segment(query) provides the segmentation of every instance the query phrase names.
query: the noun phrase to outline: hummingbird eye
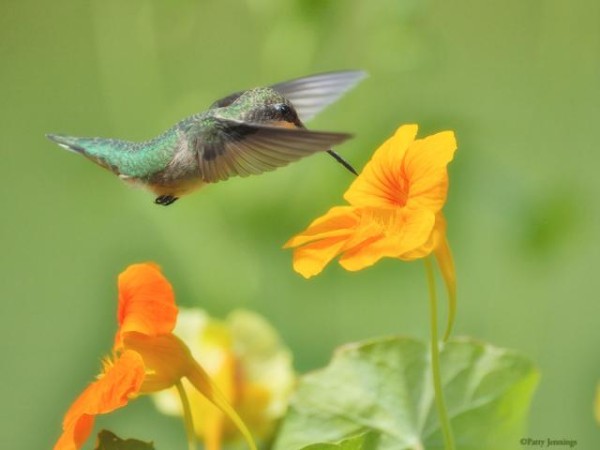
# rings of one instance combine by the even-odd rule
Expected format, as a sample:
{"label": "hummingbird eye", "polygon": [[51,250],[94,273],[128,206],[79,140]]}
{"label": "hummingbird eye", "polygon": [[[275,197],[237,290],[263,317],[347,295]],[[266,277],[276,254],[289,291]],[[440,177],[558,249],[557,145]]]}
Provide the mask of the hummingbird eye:
{"label": "hummingbird eye", "polygon": [[275,109],[282,115],[284,116],[290,113],[291,112],[291,108],[287,104],[283,103],[280,103],[275,105]]}
{"label": "hummingbird eye", "polygon": [[294,123],[298,120],[297,116],[295,112],[289,104],[283,103],[279,103],[272,106],[277,115],[278,119],[293,123]]}

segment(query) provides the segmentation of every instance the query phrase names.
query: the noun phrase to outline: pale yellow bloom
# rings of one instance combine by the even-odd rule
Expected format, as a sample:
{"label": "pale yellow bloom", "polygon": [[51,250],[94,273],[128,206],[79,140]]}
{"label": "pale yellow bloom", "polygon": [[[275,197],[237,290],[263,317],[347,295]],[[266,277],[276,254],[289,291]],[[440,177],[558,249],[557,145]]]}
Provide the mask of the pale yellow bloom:
{"label": "pale yellow bloom", "polygon": [[[256,439],[265,441],[273,433],[277,420],[284,415],[295,380],[290,352],[282,344],[275,330],[258,314],[241,310],[234,311],[223,321],[212,318],[200,309],[180,309],[175,331],[191,350],[192,354],[200,363],[244,421]],[[235,429],[221,412],[184,382],[190,401],[196,434],[204,440],[207,449],[217,449],[223,440],[238,439]],[[178,415],[182,413],[175,390],[158,392],[153,397],[159,410],[167,414]]]}

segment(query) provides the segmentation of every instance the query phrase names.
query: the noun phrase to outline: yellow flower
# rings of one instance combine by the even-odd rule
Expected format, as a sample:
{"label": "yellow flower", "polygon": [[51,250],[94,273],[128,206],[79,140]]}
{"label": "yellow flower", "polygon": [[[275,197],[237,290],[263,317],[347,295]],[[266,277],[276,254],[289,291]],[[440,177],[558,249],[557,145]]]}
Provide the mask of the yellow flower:
{"label": "yellow flower", "polygon": [[137,395],[151,393],[172,387],[185,378],[201,393],[225,413],[245,436],[251,448],[255,448],[252,439],[240,418],[218,391],[202,367],[195,361],[186,345],[172,333],[177,317],[177,310],[172,287],[155,264],[137,264],[128,267],[118,278],[119,293],[118,318],[119,327],[116,334],[112,357],[105,360],[103,369],[97,380],[89,385],[69,408],[63,421],[63,432],[53,450],[75,450],[80,448],[91,433],[96,415],[105,414],[124,406]]}
{"label": "yellow flower", "polygon": [[372,265],[384,257],[396,258],[408,261],[424,257],[434,252],[447,285],[450,301],[449,325],[452,323],[455,309],[455,280],[454,267],[446,235],[446,223],[441,210],[446,200],[448,185],[447,165],[452,160],[456,147],[455,135],[450,131],[444,131],[422,139],[416,139],[418,125],[406,125],[400,127],[392,137],[382,144],[344,195],[349,205],[333,207],[324,215],[313,221],[307,229],[293,237],[285,244],[285,248],[294,248],[293,268],[306,278],[319,274],[334,257],[339,256],[339,262],[346,270],[356,271]]}
{"label": "yellow flower", "polygon": [[[277,421],[285,412],[295,378],[291,363],[291,354],[281,343],[276,331],[260,315],[247,311],[238,310],[230,314],[225,321],[219,321],[208,316],[204,311],[198,309],[180,310],[175,331],[189,347],[193,355],[202,365],[226,398],[233,406],[257,439],[268,441],[274,431]],[[236,438],[235,430],[224,420],[225,416],[194,391],[190,385],[183,383],[190,400],[196,434],[203,438],[207,449],[219,448],[215,443]],[[174,389],[152,395],[162,413],[180,415],[182,411]]]}

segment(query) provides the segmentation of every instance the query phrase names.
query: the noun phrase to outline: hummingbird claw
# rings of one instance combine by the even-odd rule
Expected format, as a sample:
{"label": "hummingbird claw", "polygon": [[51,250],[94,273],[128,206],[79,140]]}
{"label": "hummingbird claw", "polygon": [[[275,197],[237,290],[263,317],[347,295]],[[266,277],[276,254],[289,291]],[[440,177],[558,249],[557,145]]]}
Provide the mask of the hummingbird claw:
{"label": "hummingbird claw", "polygon": [[154,203],[159,205],[166,206],[170,205],[175,202],[179,198],[171,195],[162,195],[160,196],[155,198],[155,199]]}

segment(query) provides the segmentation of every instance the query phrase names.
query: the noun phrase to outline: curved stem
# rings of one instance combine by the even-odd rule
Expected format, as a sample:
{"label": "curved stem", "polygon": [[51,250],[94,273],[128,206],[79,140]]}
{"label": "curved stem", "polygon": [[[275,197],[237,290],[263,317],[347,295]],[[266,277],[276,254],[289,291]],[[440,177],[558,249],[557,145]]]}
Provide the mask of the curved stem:
{"label": "curved stem", "polygon": [[453,435],[448,416],[443,393],[440,370],[440,363],[437,316],[437,300],[433,267],[429,257],[424,259],[429,292],[430,314],[431,342],[431,364],[436,405],[437,409],[444,442],[444,446],[446,450],[455,450]]}
{"label": "curved stem", "polygon": [[184,420],[189,450],[196,450],[195,433],[189,400],[180,379],[175,385],[181,400]]}
{"label": "curved stem", "polygon": [[444,343],[448,340],[451,334],[455,320],[457,304],[456,293],[456,277],[453,258],[446,236],[443,234],[438,247],[435,251],[435,256],[437,260],[439,269],[446,287],[448,300],[448,316],[446,330],[443,339]]}

